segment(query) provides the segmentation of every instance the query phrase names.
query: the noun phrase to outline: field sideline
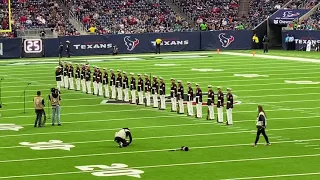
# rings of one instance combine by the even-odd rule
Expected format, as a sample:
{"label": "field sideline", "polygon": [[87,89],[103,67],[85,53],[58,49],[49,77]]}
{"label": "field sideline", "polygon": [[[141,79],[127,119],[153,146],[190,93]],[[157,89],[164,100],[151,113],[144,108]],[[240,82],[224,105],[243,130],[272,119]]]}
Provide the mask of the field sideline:
{"label": "field sideline", "polygon": [[[54,72],[58,61],[54,58],[20,59],[0,60],[2,83],[2,104],[0,123],[0,179],[54,180],[58,179],[69,180],[106,179],[123,180],[140,178],[149,180],[198,179],[206,180],[257,179],[269,179],[316,180],[320,178],[320,136],[318,132],[320,127],[320,59],[319,53],[307,52],[270,51],[270,56],[256,51],[254,58],[250,51],[230,51],[218,53],[207,51],[205,52],[165,53],[160,55],[149,54],[109,56],[75,57],[62,60],[78,63],[88,62],[92,65],[130,72],[154,75],[165,78],[168,93],[170,77],[183,81],[186,90],[186,81],[191,81],[195,90],[195,82],[200,84],[203,92],[207,92],[207,85],[212,85],[216,93],[216,86],[222,86],[225,94],[227,86],[232,88],[237,102],[233,109],[234,125],[228,126],[205,120],[207,107],[203,105],[203,119],[198,119],[170,112],[169,103],[166,111],[140,106],[125,104],[101,103],[105,98],[62,89],[62,127],[51,126],[51,119],[47,120],[46,128],[34,128],[33,123],[35,118],[32,101],[36,91],[40,90],[47,103],[47,96],[50,92],[50,88],[56,86]],[[268,119],[267,133],[272,144],[270,147],[263,146],[265,142],[262,135],[258,147],[252,147],[256,131],[255,126],[257,104],[264,105]],[[133,144],[126,148],[118,148],[113,139],[115,131],[123,127],[130,127],[134,138]],[[32,83],[26,90],[26,113],[23,113],[23,98],[22,94],[28,83]],[[189,146],[190,152],[168,151],[182,146]],[[54,144],[45,146],[37,143],[50,141]],[[46,112],[49,116],[51,110],[46,107]]]}

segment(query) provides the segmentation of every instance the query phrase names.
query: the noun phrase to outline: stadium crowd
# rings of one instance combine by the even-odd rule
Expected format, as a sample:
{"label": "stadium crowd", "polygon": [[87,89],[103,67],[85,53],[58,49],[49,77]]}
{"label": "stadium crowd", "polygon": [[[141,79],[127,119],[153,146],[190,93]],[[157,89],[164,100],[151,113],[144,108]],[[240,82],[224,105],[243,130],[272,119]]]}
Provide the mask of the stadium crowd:
{"label": "stadium crowd", "polygon": [[72,1],[69,1],[68,5],[73,13],[77,15],[85,26],[91,33],[110,34],[126,34],[150,32],[162,32],[185,31],[189,31],[193,30],[188,22],[183,19],[179,16],[162,0],[157,3],[155,1],[145,0],[136,0],[120,1],[110,0],[98,1],[94,0],[90,1],[84,0],[76,0]]}

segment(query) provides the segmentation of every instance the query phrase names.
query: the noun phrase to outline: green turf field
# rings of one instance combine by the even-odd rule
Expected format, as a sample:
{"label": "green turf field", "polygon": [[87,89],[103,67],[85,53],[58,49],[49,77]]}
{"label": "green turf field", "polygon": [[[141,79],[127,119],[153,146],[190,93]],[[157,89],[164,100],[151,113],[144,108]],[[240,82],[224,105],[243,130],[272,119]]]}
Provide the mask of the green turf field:
{"label": "green turf field", "polygon": [[[224,90],[228,87],[232,88],[237,101],[242,103],[233,106],[234,126],[228,126],[205,120],[207,107],[203,107],[203,120],[171,113],[169,103],[165,111],[133,105],[109,104],[100,104],[105,98],[62,89],[62,127],[52,126],[49,118],[45,128],[34,128],[33,124],[35,117],[32,100],[37,90],[41,90],[44,98],[48,95],[51,87],[55,86],[55,67],[58,61],[52,58],[9,60],[0,62],[0,77],[5,78],[2,82],[2,101],[4,105],[1,110],[0,127],[0,179],[55,180],[97,180],[102,179],[119,180],[140,179],[153,180],[189,180],[244,179],[301,179],[316,180],[320,179],[320,137],[319,133],[320,123],[320,53],[274,51],[269,54],[276,56],[297,57],[318,59],[319,62],[301,62],[297,60],[286,60],[236,55],[217,54],[213,52],[176,53],[157,56],[152,54],[86,57],[77,57],[66,60],[80,63],[88,61],[92,65],[137,73],[148,73],[165,78],[168,89],[170,77],[182,80],[186,89],[186,82],[191,81],[195,90],[195,83],[200,83],[203,92],[207,92],[207,85],[213,85],[215,92],[217,86],[222,86]],[[262,135],[258,147],[252,147],[255,136],[255,123],[258,104],[263,104],[269,121],[267,130],[272,146],[264,146],[265,142]],[[121,127],[130,127],[134,138],[130,147],[120,149],[113,140],[114,134]],[[32,150],[30,146],[20,145],[21,141],[33,143],[46,142],[50,140],[61,140],[71,149]],[[28,82],[32,83],[26,91],[26,113],[23,113],[23,91]],[[190,147],[190,152],[175,151],[171,153],[167,150],[178,148],[183,145]],[[15,124],[18,131],[5,129],[14,126],[5,124]],[[250,53],[250,51],[234,51],[244,53]]]}

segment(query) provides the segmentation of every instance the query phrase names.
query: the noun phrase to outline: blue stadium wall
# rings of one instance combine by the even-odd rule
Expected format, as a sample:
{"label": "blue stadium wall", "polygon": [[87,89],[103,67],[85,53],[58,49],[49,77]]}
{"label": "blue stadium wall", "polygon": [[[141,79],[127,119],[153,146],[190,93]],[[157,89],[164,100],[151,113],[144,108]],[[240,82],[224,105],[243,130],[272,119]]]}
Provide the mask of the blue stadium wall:
{"label": "blue stadium wall", "polygon": [[45,39],[41,40],[23,39],[19,38],[15,39],[0,39],[0,59],[8,58],[31,57],[58,57],[58,48],[60,41],[64,46],[67,40],[70,41],[71,52],[71,56],[105,55],[112,54],[113,46],[117,45],[120,54],[137,53],[146,53],[155,52],[155,47],[154,40],[160,37],[163,41],[161,48],[161,52],[166,52],[191,51],[225,49],[231,50],[238,49],[251,49],[251,39],[253,34],[251,30],[244,30],[242,31],[217,31],[195,32],[183,32],[161,33],[132,34],[128,35],[97,35],[75,36],[69,36],[52,39]]}

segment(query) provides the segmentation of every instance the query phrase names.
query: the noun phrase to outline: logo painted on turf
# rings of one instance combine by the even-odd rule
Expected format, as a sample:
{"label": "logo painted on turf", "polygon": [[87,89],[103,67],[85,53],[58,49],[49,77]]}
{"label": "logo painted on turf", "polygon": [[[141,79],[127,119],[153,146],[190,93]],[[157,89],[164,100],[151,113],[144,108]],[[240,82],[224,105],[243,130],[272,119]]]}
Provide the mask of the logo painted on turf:
{"label": "logo painted on turf", "polygon": [[230,36],[229,38],[225,37],[225,33],[220,33],[218,36],[222,45],[222,47],[226,48],[235,40],[234,36]]}
{"label": "logo painted on turf", "polygon": [[89,172],[91,171],[91,174],[94,176],[104,177],[121,176],[128,176],[137,178],[141,178],[140,174],[143,174],[144,172],[145,171],[134,169],[128,168],[128,165],[124,164],[116,163],[111,164],[111,166],[101,165],[96,165],[80,166],[76,166],[74,167],[82,171]]}
{"label": "logo painted on turf", "polygon": [[135,38],[135,39],[134,41],[130,40],[130,36],[125,36],[124,38],[124,42],[126,46],[128,51],[133,51],[135,48],[139,43],[139,39]]}
{"label": "logo painted on turf", "polygon": [[18,125],[12,124],[0,124],[0,131],[3,130],[20,131],[19,130],[23,128],[23,127]]}
{"label": "logo painted on turf", "polygon": [[39,142],[35,143],[25,142],[18,143],[21,145],[30,147],[30,149],[35,150],[51,150],[56,149],[70,151],[71,148],[75,147],[74,145],[66,143],[63,143],[63,141],[57,140],[50,140],[47,142]]}

